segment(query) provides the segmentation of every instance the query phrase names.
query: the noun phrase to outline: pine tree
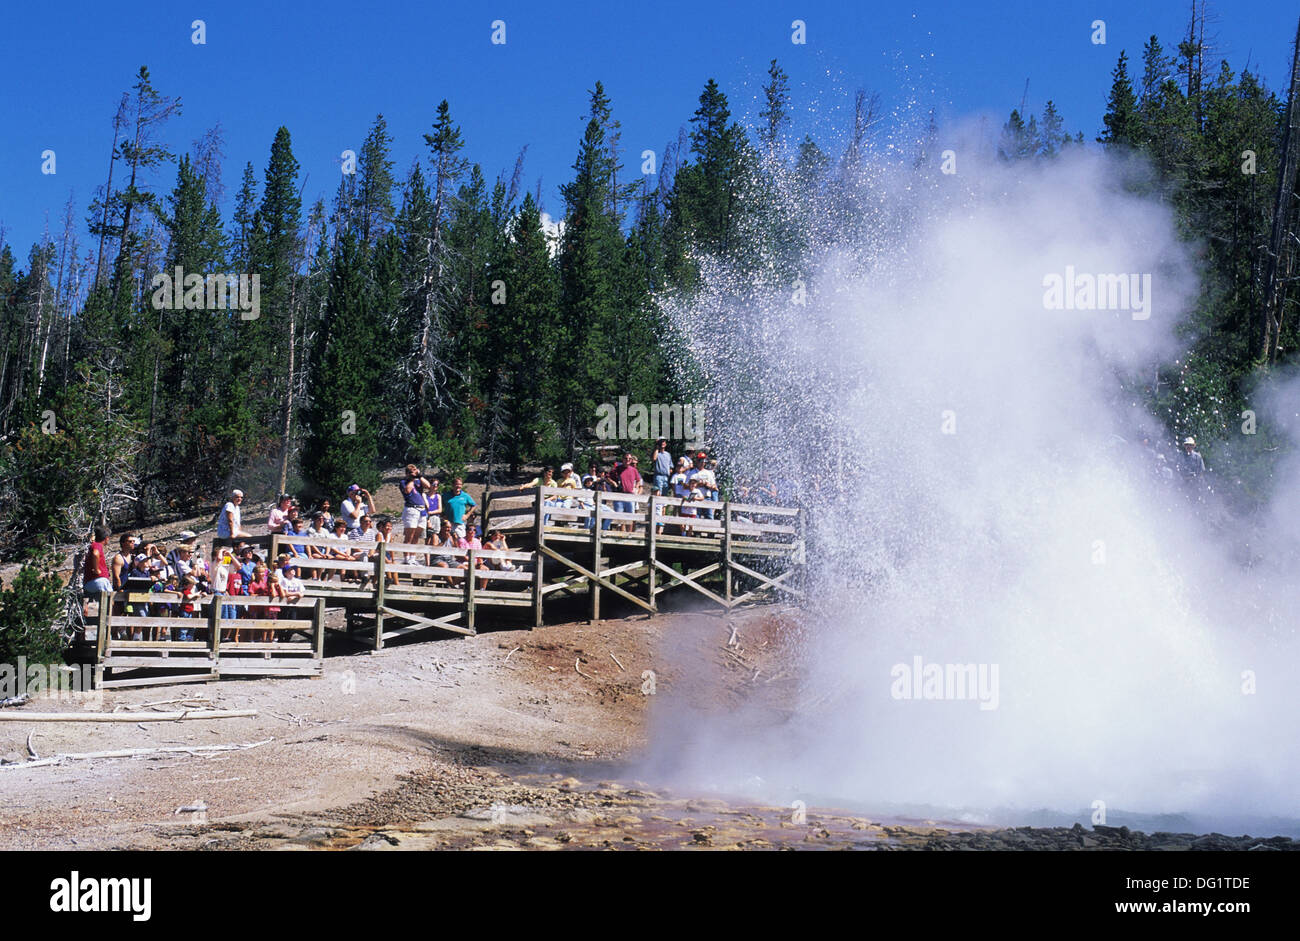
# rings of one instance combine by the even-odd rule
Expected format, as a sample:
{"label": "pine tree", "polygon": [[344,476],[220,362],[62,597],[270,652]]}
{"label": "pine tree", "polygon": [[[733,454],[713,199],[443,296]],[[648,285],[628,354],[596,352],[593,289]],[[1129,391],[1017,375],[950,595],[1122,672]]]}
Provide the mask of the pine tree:
{"label": "pine tree", "polygon": [[1057,111],[1053,101],[1048,100],[1045,106],[1039,134],[1040,144],[1039,153],[1045,157],[1053,157],[1060,151],[1067,137],[1063,130],[1063,120]]}
{"label": "pine tree", "polygon": [[415,427],[432,417],[435,410],[447,415],[455,404],[448,390],[449,381],[457,366],[449,361],[445,347],[445,308],[453,302],[455,286],[447,276],[449,251],[445,238],[446,222],[453,208],[454,188],[466,171],[469,162],[461,155],[464,145],[459,127],[451,119],[448,102],[444,99],[439,104],[432,132],[424,135],[432,170],[431,204],[429,210],[429,226],[422,254],[424,273],[420,294],[422,308],[413,366],[415,400],[411,426]]}
{"label": "pine tree", "polygon": [[566,204],[565,227],[560,256],[562,308],[566,314],[562,321],[551,372],[552,398],[563,410],[558,421],[563,451],[573,454],[578,449],[582,433],[599,403],[610,400],[625,378],[617,373],[613,354],[620,308],[618,285],[622,277],[623,241],[616,216],[612,215],[611,170],[614,164],[605,136],[609,104],[597,82],[587,125],[574,166],[575,178],[560,188]]}
{"label": "pine tree", "polygon": [[1096,140],[1111,147],[1138,147],[1144,142],[1137,110],[1137,102],[1128,73],[1126,53],[1122,51],[1112,75],[1112,84],[1103,121],[1106,130]]}
{"label": "pine tree", "polygon": [[390,157],[392,139],[388,132],[384,116],[380,113],[375,119],[359,153],[357,165],[357,184],[355,196],[355,213],[358,220],[362,242],[373,247],[391,228],[394,216],[392,193],[395,184],[392,172],[393,163]]}
{"label": "pine tree", "polygon": [[738,197],[747,168],[744,154],[745,140],[743,129],[731,119],[726,97],[713,79],[709,79],[699,99],[699,105],[691,120],[690,144],[694,162],[682,166],[676,174],[666,228],[667,253],[670,277],[684,287],[694,284],[699,276],[688,257],[689,248],[727,257],[738,227],[741,208]]}
{"label": "pine tree", "polygon": [[767,159],[775,159],[777,154],[783,129],[790,119],[789,86],[788,76],[774,57],[770,63],[768,71],[769,81],[764,87],[765,106],[760,113],[761,124],[759,132],[760,143]]}
{"label": "pine tree", "polygon": [[384,364],[373,352],[381,337],[380,321],[373,308],[373,290],[367,279],[365,250],[355,235],[349,231],[340,238],[332,267],[321,343],[317,347],[317,359],[309,367],[310,406],[305,416],[306,433],[302,456],[302,474],[315,493],[338,494],[355,481],[370,490],[378,485],[379,432],[374,393],[383,381]]}
{"label": "pine tree", "polygon": [[296,349],[301,340],[297,328],[296,291],[297,271],[302,259],[301,202],[297,181],[299,165],[293,154],[288,128],[280,127],[275,136],[265,174],[262,200],[254,217],[250,256],[252,272],[260,277],[260,311],[257,319],[241,320],[238,326],[255,420],[264,433],[266,453],[279,453],[284,467],[284,449],[289,446],[292,414],[292,394],[299,357]]}

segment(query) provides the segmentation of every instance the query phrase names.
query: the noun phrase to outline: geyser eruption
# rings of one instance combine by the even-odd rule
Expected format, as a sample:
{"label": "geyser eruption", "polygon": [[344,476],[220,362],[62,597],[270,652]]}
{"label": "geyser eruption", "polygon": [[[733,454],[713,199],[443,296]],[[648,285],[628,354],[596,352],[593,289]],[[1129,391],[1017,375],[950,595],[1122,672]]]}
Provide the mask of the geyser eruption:
{"label": "geyser eruption", "polygon": [[[1214,491],[1161,478],[1140,439],[1168,437],[1134,390],[1175,354],[1174,330],[1199,288],[1193,245],[1177,239],[1171,213],[1141,185],[1141,168],[1080,150],[1036,168],[964,164],[958,174],[878,168],[827,194],[786,193],[785,218],[803,246],[789,272],[755,249],[745,271],[705,260],[700,293],[665,305],[681,328],[684,371],[699,383],[715,448],[738,478],[766,475],[808,510],[812,602],[799,617],[801,695],[788,721],[698,715],[669,695],[655,704],[651,765],[677,783],[786,801],[801,797],[886,812],[919,808],[1005,823],[1027,823],[1036,810],[1083,821],[1104,805],[1113,824],[1175,813],[1184,827],[1297,829],[1296,666],[1300,597],[1295,533],[1300,475],[1293,463],[1275,498],[1290,507],[1244,526],[1220,508]],[[1295,389],[1265,420],[1295,422]]]}

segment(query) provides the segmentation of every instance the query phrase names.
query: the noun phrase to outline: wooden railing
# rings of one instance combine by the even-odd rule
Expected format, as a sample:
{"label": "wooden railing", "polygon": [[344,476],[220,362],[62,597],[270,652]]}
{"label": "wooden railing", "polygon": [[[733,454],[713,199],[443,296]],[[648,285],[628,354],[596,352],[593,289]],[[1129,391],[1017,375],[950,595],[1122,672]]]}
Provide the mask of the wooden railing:
{"label": "wooden railing", "polygon": [[[324,652],[325,600],[305,597],[294,602],[262,596],[204,595],[188,601],[178,593],[125,591],[101,593],[96,631],[96,681],[101,685],[145,685],[152,682],[178,682],[176,675],[130,680],[105,679],[105,671],[147,669],[204,671],[189,678],[215,679],[223,675],[320,675]],[[192,616],[181,616],[180,611],[187,603],[196,609]],[[270,608],[279,608],[272,618]]]}

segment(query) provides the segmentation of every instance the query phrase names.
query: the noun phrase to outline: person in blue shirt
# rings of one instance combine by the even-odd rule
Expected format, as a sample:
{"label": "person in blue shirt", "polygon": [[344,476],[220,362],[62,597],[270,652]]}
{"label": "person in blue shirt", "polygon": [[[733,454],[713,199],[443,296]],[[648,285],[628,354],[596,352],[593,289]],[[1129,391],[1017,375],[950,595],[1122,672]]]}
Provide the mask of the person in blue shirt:
{"label": "person in blue shirt", "polygon": [[473,498],[463,488],[463,480],[455,477],[452,487],[452,492],[444,502],[446,518],[456,527],[464,524],[475,515],[477,505]]}
{"label": "person in blue shirt", "polygon": [[669,479],[673,473],[674,467],[672,457],[668,449],[668,443],[666,439],[659,439],[652,455],[653,469],[653,484],[655,493],[662,496],[668,495]]}

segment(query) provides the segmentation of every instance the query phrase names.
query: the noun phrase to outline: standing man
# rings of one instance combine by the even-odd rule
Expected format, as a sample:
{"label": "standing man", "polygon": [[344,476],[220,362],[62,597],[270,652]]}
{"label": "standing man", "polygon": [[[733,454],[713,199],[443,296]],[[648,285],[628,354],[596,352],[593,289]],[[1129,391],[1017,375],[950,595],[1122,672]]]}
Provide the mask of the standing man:
{"label": "standing man", "polygon": [[1207,469],[1203,457],[1196,449],[1196,443],[1194,437],[1188,436],[1183,441],[1183,451],[1180,469],[1184,484],[1193,489],[1199,489],[1206,488],[1207,482],[1203,479]]}
{"label": "standing man", "polygon": [[93,537],[86,556],[83,577],[83,588],[84,596],[82,612],[84,618],[89,616],[88,607],[91,597],[97,599],[101,593],[113,591],[106,552],[106,543],[111,534],[106,526],[97,526],[94,530]]}
{"label": "standing man", "polygon": [[235,489],[229,492],[227,501],[218,515],[214,545],[233,545],[235,540],[242,537],[248,537],[252,535],[242,529],[241,520],[241,507],[244,496],[243,490]]}
{"label": "standing man", "polygon": [[673,472],[673,460],[668,448],[668,443],[666,439],[660,439],[656,444],[652,457],[654,478],[653,479],[654,492],[662,497],[667,495],[669,480]]}
{"label": "standing man", "polygon": [[124,583],[132,564],[132,560],[136,543],[135,537],[127,532],[119,536],[120,551],[112,558],[110,573],[111,590],[116,591],[123,591]]}
{"label": "standing man", "polygon": [[451,523],[453,528],[463,526],[475,515],[477,505],[473,498],[463,488],[463,480],[459,478],[454,478],[452,488],[452,492],[445,501],[447,518]]}

